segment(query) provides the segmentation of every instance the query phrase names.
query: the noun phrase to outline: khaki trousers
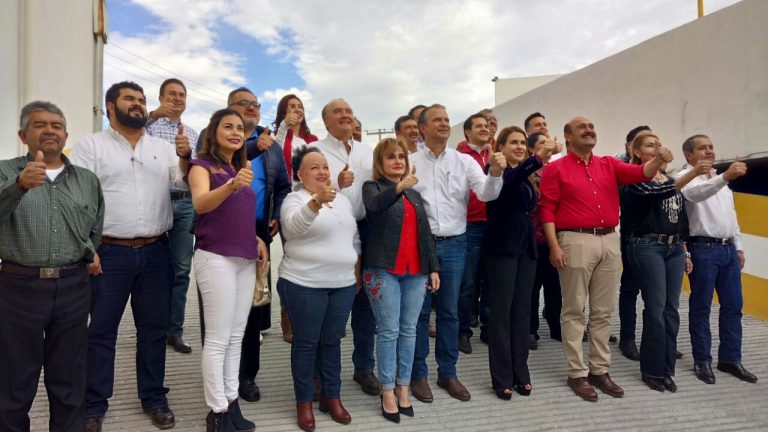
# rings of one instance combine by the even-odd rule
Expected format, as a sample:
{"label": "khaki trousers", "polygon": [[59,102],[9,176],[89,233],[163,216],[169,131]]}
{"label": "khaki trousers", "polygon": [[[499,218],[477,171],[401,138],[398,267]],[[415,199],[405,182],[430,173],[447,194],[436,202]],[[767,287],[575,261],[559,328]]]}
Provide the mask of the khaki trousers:
{"label": "khaki trousers", "polygon": [[[600,375],[607,373],[611,363],[609,344],[611,320],[615,305],[617,288],[620,274],[621,258],[619,235],[614,233],[603,236],[566,231],[557,232],[558,242],[565,255],[566,267],[559,272],[563,303],[560,319],[562,330],[562,339],[568,376],[572,378],[586,377],[589,373]],[[583,357],[582,340],[584,329],[584,310],[588,298],[589,304],[589,366],[585,365]]]}

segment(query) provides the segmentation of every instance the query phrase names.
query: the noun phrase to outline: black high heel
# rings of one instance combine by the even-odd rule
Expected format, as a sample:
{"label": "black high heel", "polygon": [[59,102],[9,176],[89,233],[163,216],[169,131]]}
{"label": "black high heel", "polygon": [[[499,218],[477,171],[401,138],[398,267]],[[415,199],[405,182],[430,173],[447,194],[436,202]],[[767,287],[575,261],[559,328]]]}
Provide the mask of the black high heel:
{"label": "black high heel", "polygon": [[[396,423],[400,423],[400,411],[393,413],[389,413],[384,410],[383,401],[383,395],[380,394],[381,405],[382,415],[384,418],[392,422]],[[413,412],[412,406],[411,408],[411,412]],[[398,408],[400,409],[399,406],[398,404]]]}
{"label": "black high heel", "polygon": [[530,396],[530,395],[532,391],[532,386],[529,382],[529,384],[518,384],[514,385],[514,388],[517,393],[523,396]]}
{"label": "black high heel", "polygon": [[508,387],[504,387],[502,388],[497,388],[499,389],[494,388],[493,390],[497,397],[503,400],[510,400],[512,396],[512,389]]}
{"label": "black high heel", "polygon": [[399,413],[410,417],[414,417],[415,414],[413,406],[405,407],[400,406],[398,401],[398,407]]}

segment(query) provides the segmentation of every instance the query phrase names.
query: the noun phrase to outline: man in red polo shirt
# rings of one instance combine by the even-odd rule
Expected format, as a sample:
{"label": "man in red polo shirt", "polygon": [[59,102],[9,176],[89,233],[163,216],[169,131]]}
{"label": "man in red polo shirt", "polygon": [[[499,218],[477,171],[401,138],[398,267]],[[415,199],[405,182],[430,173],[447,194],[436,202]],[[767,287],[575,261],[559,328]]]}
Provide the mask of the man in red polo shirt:
{"label": "man in red polo shirt", "polygon": [[[672,154],[667,148],[658,148],[655,158],[643,165],[633,165],[621,162],[612,157],[601,157],[591,154],[597,140],[594,124],[586,117],[576,117],[564,126],[564,135],[569,147],[568,155],[550,164],[543,171],[541,183],[541,219],[550,249],[550,262],[559,270],[563,299],[561,316],[562,338],[568,373],[568,385],[580,397],[589,401],[597,401],[597,394],[593,386],[613,397],[623,397],[623,390],[610,379],[608,372],[611,362],[609,344],[611,318],[614,308],[621,263],[619,237],[615,229],[619,222],[619,186],[649,181],[663,164],[672,161]],[[589,366],[584,365],[582,349],[582,337],[584,329],[584,308],[589,297]]]}

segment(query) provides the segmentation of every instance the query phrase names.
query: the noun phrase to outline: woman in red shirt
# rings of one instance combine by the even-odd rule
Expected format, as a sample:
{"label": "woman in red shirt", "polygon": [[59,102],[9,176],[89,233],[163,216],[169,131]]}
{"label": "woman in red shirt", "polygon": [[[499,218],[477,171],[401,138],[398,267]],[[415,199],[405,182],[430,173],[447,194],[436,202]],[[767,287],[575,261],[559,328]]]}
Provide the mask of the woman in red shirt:
{"label": "woman in red shirt", "polygon": [[381,392],[382,414],[387,420],[399,423],[401,413],[412,417],[414,413],[409,397],[409,390],[416,338],[416,327],[427,287],[434,292],[439,289],[438,262],[433,238],[420,194],[411,188],[419,181],[409,165],[407,145],[402,141],[388,138],[381,141],[374,150],[373,181],[367,181],[363,186],[363,199],[371,229],[364,251],[365,268],[363,274],[366,292],[371,304],[378,330],[377,345],[377,359]]}

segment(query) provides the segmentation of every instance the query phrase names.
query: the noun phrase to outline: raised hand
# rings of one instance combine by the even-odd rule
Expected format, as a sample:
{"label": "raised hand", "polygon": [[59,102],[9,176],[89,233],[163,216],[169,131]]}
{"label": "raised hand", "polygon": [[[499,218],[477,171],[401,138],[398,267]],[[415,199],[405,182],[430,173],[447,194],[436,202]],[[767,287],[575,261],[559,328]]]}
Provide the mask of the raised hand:
{"label": "raised hand", "polygon": [[188,158],[191,157],[191,150],[189,138],[184,134],[184,128],[183,124],[180,124],[177,133],[175,137],[175,141],[176,151],[177,156],[184,158]]}
{"label": "raised hand", "polygon": [[555,153],[557,153],[557,147],[560,145],[555,142],[551,140],[546,140],[537,153],[538,157],[545,163],[547,163],[551,156]]}
{"label": "raised hand", "polygon": [[291,108],[288,108],[288,113],[286,114],[285,121],[286,125],[290,128],[292,128],[298,125],[300,121],[300,119],[299,115],[297,111],[291,110]]}
{"label": "raised hand", "polygon": [[507,166],[506,158],[504,156],[502,152],[496,152],[491,155],[490,161],[490,176],[497,177],[501,175],[503,171]]}
{"label": "raised hand", "polygon": [[674,158],[673,153],[667,148],[660,145],[656,148],[655,157],[657,159],[663,163],[667,163],[671,162]]}
{"label": "raised hand", "polygon": [[320,204],[329,207],[328,203],[332,202],[335,198],[337,193],[336,190],[329,186],[324,186],[316,195],[316,201]]}
{"label": "raised hand", "polygon": [[274,141],[273,137],[271,136],[271,132],[267,127],[259,136],[257,143],[258,150],[265,151],[271,147]]}
{"label": "raised hand", "polygon": [[348,187],[352,185],[354,181],[354,172],[350,171],[347,163],[339,174],[337,181],[340,189]]}
{"label": "raised hand", "polygon": [[740,161],[739,157],[736,158],[729,167],[723,175],[726,181],[730,181],[740,177],[746,175],[747,171],[747,167],[745,163]]}
{"label": "raised hand", "polygon": [[253,173],[251,169],[251,163],[252,162],[248,161],[245,168],[241,168],[238,172],[234,180],[233,186],[236,191],[244,187],[249,187],[253,179]]}
{"label": "raised hand", "polygon": [[397,186],[397,192],[401,194],[404,190],[412,188],[414,186],[418,183],[418,178],[415,174],[417,168],[413,167],[410,173],[403,177]]}
{"label": "raised hand", "polygon": [[712,161],[708,160],[700,159],[696,164],[694,168],[694,172],[695,172],[697,176],[700,175],[708,174],[711,172],[712,166]]}
{"label": "raised hand", "polygon": [[46,165],[44,162],[44,156],[42,151],[37,151],[34,161],[26,163],[26,166],[19,175],[17,182],[20,188],[25,191],[37,187],[41,186],[45,183],[46,177]]}

